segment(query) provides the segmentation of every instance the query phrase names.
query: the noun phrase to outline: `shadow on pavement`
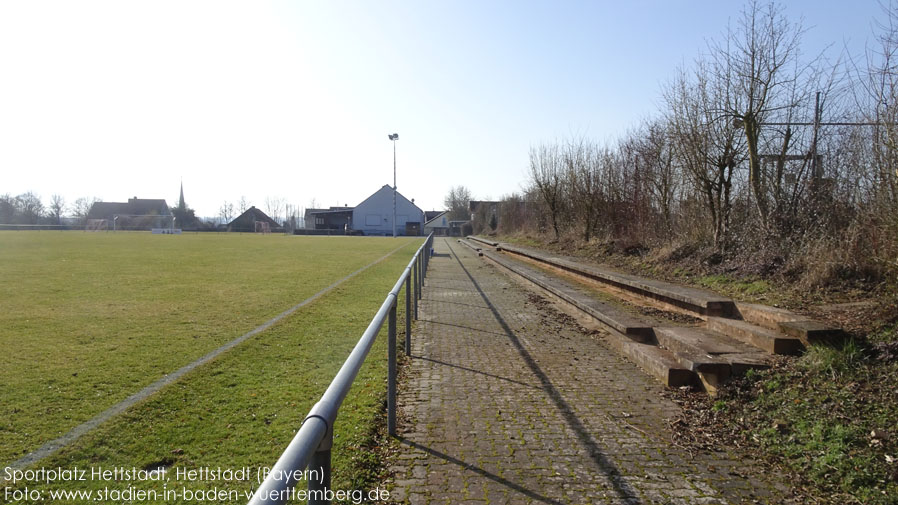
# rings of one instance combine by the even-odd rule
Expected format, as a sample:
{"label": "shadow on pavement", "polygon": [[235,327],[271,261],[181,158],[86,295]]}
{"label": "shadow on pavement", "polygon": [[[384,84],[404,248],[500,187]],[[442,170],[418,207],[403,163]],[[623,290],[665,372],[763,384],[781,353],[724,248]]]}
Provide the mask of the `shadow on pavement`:
{"label": "shadow on pavement", "polygon": [[629,485],[616,466],[604,453],[601,448],[587,430],[580,419],[574,414],[573,410],[558,390],[529,353],[495,307],[477,282],[457,256],[450,244],[446,242],[452,255],[467,275],[505,333],[526,364],[538,379],[542,388],[548,395],[560,412],[569,426],[576,434],[579,441],[589,452],[590,456],[599,468],[608,478],[617,494],[631,504],[638,504],[638,493]]}
{"label": "shadow on pavement", "polygon": [[504,335],[504,333],[496,332],[482,329],[474,327],[439,321],[420,318],[418,321],[433,324],[439,325],[448,326],[459,328],[473,332],[490,334],[497,335]]}
{"label": "shadow on pavement", "polygon": [[543,503],[555,505],[564,505],[564,503],[548,497],[543,496],[516,483],[489,472],[483,469],[443,453],[417,443],[400,436],[398,439],[401,443],[422,451],[473,472],[523,494],[532,499]]}
{"label": "shadow on pavement", "polygon": [[539,388],[539,386],[496,375],[481,371],[471,368],[453,364],[421,356],[411,355],[411,359],[419,359],[442,365],[463,370],[501,380],[516,384],[530,388]]}

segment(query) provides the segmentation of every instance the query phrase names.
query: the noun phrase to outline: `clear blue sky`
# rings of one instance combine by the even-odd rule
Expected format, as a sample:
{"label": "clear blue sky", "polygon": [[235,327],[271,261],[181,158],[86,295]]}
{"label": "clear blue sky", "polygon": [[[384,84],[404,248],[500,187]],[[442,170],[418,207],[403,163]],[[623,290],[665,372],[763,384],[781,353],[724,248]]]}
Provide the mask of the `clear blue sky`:
{"label": "clear blue sky", "polygon": [[[71,202],[81,195],[122,202],[133,195],[176,202],[182,176],[187,202],[202,216],[216,216],[223,201],[245,198],[262,209],[267,195],[298,206],[355,205],[384,184],[392,184],[392,146],[386,135],[398,132],[398,190],[426,210],[439,209],[450,186],[465,184],[478,199],[496,198],[519,189],[526,179],[529,146],[574,134],[611,140],[658,110],[660,84],[670,78],[678,65],[690,62],[740,14],[742,1],[300,1],[296,2],[162,1],[126,2],[7,0],[0,5],[0,194],[34,191],[47,203],[54,192]],[[846,47],[859,56],[882,12],[877,1],[807,1],[785,2],[788,14],[808,27],[803,51],[810,56],[831,45],[833,58]]]}

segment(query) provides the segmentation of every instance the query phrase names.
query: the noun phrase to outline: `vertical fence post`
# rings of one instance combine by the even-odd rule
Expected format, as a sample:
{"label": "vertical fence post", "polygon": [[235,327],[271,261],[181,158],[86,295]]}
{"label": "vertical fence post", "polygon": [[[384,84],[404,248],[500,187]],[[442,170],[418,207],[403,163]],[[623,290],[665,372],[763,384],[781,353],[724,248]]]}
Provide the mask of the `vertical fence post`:
{"label": "vertical fence post", "polygon": [[425,255],[423,267],[423,276],[426,277],[427,269],[429,262],[431,253],[432,245],[433,247],[432,239],[428,239],[425,244]]}
{"label": "vertical fence post", "polygon": [[422,300],[422,275],[423,271],[421,267],[423,263],[423,249],[416,263],[417,272],[418,292],[418,298]]}
{"label": "vertical fence post", "polygon": [[333,438],[333,431],[332,427],[328,427],[327,433],[316,451],[313,455],[309,463],[308,469],[312,472],[321,472],[322,474],[319,479],[314,479],[310,478],[308,482],[308,488],[310,492],[308,501],[309,505],[330,505],[330,501],[325,499],[331,486],[331,450]]}
{"label": "vertical fence post", "polygon": [[418,318],[418,300],[420,295],[420,291],[418,283],[418,258],[416,257],[414,263],[413,272],[414,280],[413,278],[414,288],[414,316],[416,321]]}
{"label": "vertical fence post", "polygon": [[396,434],[396,378],[397,374],[396,359],[396,331],[397,305],[395,297],[389,312],[388,323],[388,433],[392,436]]}
{"label": "vertical fence post", "polygon": [[410,356],[411,338],[411,316],[412,318],[411,309],[411,272],[408,270],[405,285],[405,352],[406,356]]}

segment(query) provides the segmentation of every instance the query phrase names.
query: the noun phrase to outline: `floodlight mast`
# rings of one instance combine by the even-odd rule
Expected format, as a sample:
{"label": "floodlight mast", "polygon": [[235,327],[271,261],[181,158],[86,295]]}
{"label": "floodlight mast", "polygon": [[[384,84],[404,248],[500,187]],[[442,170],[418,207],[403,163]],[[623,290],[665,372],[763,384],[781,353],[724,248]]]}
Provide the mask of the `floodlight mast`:
{"label": "floodlight mast", "polygon": [[396,216],[396,196],[397,192],[396,177],[396,145],[395,141],[398,140],[398,133],[388,134],[388,138],[393,142],[394,158],[393,162],[394,174],[393,197],[393,209],[392,230],[394,239],[397,235]]}

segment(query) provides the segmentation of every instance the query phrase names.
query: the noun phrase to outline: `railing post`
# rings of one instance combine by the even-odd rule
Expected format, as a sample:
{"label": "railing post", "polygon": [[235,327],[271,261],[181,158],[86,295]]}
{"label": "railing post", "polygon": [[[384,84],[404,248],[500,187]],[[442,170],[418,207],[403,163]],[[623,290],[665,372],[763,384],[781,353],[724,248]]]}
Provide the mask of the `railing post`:
{"label": "railing post", "polygon": [[414,264],[413,271],[414,280],[413,278],[414,286],[414,315],[416,321],[418,318],[418,301],[420,293],[418,282],[418,258],[416,256]]}
{"label": "railing post", "polygon": [[432,245],[432,239],[428,239],[425,244],[425,255],[423,269],[423,277],[426,277],[428,264],[429,264],[430,257]]}
{"label": "railing post", "polygon": [[395,297],[389,312],[388,323],[388,425],[388,433],[391,437],[396,434],[396,378],[397,374],[396,357],[396,322],[397,312],[396,307],[397,305]]}
{"label": "railing post", "polygon": [[330,505],[331,502],[327,498],[331,485],[331,450],[333,439],[333,431],[332,427],[328,427],[327,433],[318,448],[313,454],[308,466],[309,472],[320,471],[322,476],[318,480],[310,478],[308,482],[309,496],[308,505]]}
{"label": "railing post", "polygon": [[411,272],[409,272],[406,278],[405,293],[405,352],[406,356],[410,356],[411,338]]}

